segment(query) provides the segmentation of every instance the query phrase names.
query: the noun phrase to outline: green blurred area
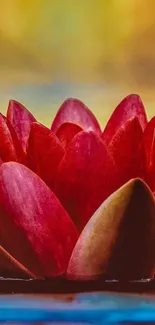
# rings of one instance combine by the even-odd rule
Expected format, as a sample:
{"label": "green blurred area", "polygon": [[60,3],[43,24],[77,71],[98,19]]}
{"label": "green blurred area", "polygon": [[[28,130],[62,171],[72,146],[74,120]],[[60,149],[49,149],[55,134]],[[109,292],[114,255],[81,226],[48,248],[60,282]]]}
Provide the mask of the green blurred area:
{"label": "green blurred area", "polygon": [[5,111],[9,99],[14,98],[22,102],[43,122],[49,125],[56,110],[66,97],[77,97],[84,101],[95,113],[100,120],[102,125],[104,125],[110,113],[120,100],[129,93],[140,93],[150,116],[155,114],[155,7],[155,0],[81,0],[77,1],[65,0],[0,0],[0,100],[1,110]]}

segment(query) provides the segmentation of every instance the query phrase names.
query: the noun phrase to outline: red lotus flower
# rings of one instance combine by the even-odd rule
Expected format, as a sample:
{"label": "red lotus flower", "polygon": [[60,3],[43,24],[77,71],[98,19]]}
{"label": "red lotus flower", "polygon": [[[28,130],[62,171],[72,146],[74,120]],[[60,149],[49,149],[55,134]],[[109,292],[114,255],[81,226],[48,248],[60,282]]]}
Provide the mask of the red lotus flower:
{"label": "red lotus flower", "polygon": [[67,274],[67,278],[80,279],[91,279],[101,275],[111,278],[136,279],[153,276],[155,271],[155,202],[152,194],[155,190],[155,117],[148,123],[142,100],[136,95],[129,95],[117,106],[109,120],[103,132],[91,111],[80,101],[76,99],[68,99],[61,106],[54,120],[50,129],[39,123],[24,106],[15,101],[10,101],[6,117],[0,114],[0,246],[0,275],[43,278]]}

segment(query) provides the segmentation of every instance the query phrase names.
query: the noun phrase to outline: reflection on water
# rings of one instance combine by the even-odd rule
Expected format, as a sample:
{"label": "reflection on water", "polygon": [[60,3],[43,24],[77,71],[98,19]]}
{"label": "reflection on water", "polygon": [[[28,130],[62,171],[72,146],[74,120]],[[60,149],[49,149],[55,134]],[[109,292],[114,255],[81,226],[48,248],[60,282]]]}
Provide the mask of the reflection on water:
{"label": "reflection on water", "polygon": [[73,301],[55,300],[54,297],[49,298],[33,296],[6,296],[0,297],[0,318],[1,324],[13,325],[17,323],[21,325],[26,323],[29,324],[41,325],[62,324],[96,324],[100,325],[105,324],[150,324],[150,323],[154,324],[155,318],[155,301],[153,297],[143,295],[139,296],[118,294],[105,294],[92,293],[88,294],[78,294]]}

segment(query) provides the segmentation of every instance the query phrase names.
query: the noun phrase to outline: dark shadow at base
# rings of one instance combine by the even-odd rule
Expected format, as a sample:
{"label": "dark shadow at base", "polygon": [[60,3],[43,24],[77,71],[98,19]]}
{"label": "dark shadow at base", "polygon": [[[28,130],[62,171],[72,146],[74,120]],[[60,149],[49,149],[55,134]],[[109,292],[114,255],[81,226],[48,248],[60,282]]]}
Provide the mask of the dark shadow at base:
{"label": "dark shadow at base", "polygon": [[16,279],[12,279],[0,278],[0,294],[21,293],[57,293],[61,294],[68,293],[75,293],[84,292],[101,291],[121,292],[134,293],[144,293],[151,294],[155,293],[155,279],[148,280],[130,281],[113,281],[100,279],[92,281],[77,281],[67,280],[62,277],[57,278],[44,280],[28,279],[30,280]]}

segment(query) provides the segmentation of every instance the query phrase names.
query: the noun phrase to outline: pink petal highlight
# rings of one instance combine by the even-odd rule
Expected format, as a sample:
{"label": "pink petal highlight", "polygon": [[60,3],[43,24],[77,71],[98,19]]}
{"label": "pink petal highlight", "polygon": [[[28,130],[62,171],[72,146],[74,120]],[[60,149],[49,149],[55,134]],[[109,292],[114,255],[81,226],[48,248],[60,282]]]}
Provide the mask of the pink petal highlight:
{"label": "pink petal highlight", "polygon": [[98,122],[94,115],[84,103],[77,99],[71,98],[68,99],[64,101],[64,102],[59,109],[54,120],[52,124],[51,129],[55,134],[61,125],[62,124],[66,122],[74,123],[78,125],[83,129],[88,131],[91,130],[95,132],[100,135],[101,135],[101,130]]}
{"label": "pink petal highlight", "polygon": [[144,130],[145,127],[147,123],[147,119],[145,109],[142,102],[141,98],[137,95],[132,94],[126,97],[121,101],[114,111],[109,120],[102,134],[102,138],[106,144],[109,144],[113,137],[120,127],[130,119],[134,117],[137,117],[143,130]]}
{"label": "pink petal highlight", "polygon": [[32,123],[36,121],[36,120],[32,114],[20,103],[14,100],[10,100],[7,112],[7,117],[10,122],[14,128],[18,138],[24,151],[26,151],[27,147],[27,143],[29,136],[31,125]]}
{"label": "pink petal highlight", "polygon": [[1,240],[5,249],[16,259],[32,272],[38,276],[45,276],[49,277],[63,274],[66,270],[70,256],[74,247],[78,237],[78,233],[72,221],[53,193],[39,177],[23,165],[12,162],[4,163],[0,168],[0,222]]}

